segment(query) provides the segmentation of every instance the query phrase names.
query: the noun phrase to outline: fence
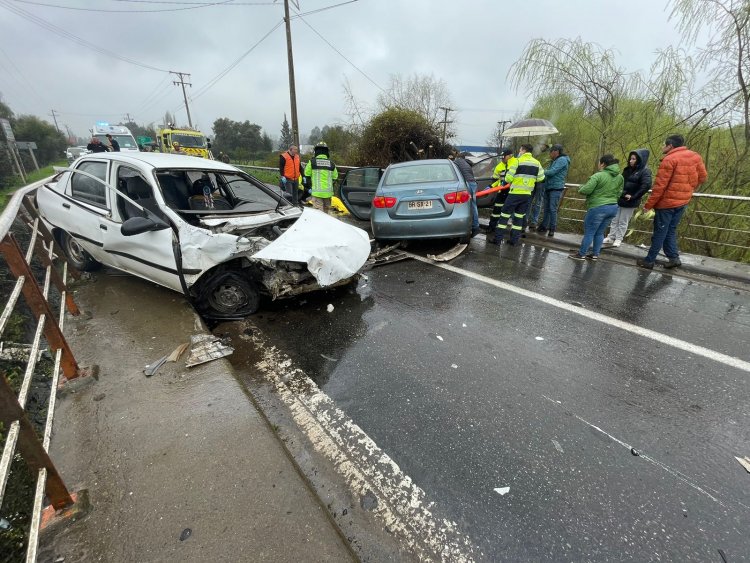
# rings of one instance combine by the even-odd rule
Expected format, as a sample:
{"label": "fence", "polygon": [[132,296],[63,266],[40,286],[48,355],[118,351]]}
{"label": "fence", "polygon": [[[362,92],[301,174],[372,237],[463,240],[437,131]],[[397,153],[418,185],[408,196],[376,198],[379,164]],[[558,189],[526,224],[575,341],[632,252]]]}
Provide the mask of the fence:
{"label": "fence", "polygon": [[[17,449],[28,468],[36,477],[36,485],[27,540],[26,561],[35,561],[44,499],[48,499],[47,515],[75,504],[77,496],[68,490],[48,454],[56,403],[56,395],[61,373],[68,380],[87,374],[78,365],[62,333],[65,310],[76,316],[79,312],[67,289],[66,282],[68,265],[63,260],[60,274],[54,263],[64,255],[51,234],[41,222],[29,197],[42,181],[16,192],[0,218],[0,251],[7,267],[8,278],[15,278],[5,307],[0,317],[0,337],[4,337],[12,316],[20,317],[27,326],[35,325],[31,345],[14,346],[21,352],[25,366],[17,394],[5,373],[0,373],[0,421],[3,425],[6,437],[0,465],[0,508],[6,496],[6,488]],[[43,342],[55,352],[48,397],[34,397],[46,404],[46,419],[42,430],[35,427],[26,409],[33,381],[45,378],[39,369]],[[56,319],[50,304],[50,291],[53,287],[59,300],[59,311]],[[28,241],[26,252],[22,250],[19,239]],[[36,277],[43,277],[41,285]]]}
{"label": "fence", "polygon": [[[696,192],[688,206],[685,215],[678,228],[678,235],[681,251],[740,262],[750,263],[750,197],[700,193]],[[586,212],[584,196],[577,194],[579,184],[567,184],[560,204],[558,220],[558,230],[583,232],[583,218]],[[650,244],[651,231],[651,222],[631,221],[630,228],[626,237],[628,242],[634,244]]]}

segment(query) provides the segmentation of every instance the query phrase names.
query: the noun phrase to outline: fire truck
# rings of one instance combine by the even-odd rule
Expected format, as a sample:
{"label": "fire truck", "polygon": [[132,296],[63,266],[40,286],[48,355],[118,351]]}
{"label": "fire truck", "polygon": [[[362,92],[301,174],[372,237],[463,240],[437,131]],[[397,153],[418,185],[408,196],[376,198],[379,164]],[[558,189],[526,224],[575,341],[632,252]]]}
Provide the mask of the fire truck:
{"label": "fire truck", "polygon": [[210,140],[203,135],[200,131],[188,129],[175,128],[173,124],[170,124],[165,127],[157,131],[157,137],[156,141],[159,151],[163,153],[172,153],[176,152],[173,144],[178,143],[180,148],[180,152],[192,156],[213,159],[210,149],[211,145]]}

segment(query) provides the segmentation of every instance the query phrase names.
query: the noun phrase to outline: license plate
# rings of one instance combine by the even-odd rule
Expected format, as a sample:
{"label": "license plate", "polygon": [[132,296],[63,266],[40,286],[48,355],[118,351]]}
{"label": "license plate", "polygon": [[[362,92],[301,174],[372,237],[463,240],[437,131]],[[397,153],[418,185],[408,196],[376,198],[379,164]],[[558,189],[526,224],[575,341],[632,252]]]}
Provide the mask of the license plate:
{"label": "license plate", "polygon": [[412,201],[408,202],[408,209],[430,209],[433,207],[433,203],[430,199],[426,201]]}

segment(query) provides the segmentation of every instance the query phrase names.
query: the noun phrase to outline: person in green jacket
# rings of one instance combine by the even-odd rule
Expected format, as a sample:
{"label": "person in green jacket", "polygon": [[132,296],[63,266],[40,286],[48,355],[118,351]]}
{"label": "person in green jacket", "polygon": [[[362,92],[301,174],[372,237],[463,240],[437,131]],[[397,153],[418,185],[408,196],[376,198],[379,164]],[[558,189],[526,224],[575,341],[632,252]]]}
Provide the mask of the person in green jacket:
{"label": "person in green jacket", "polygon": [[304,175],[310,179],[311,185],[312,204],[314,208],[329,214],[331,204],[331,199],[334,194],[333,181],[338,178],[338,172],[336,166],[330,158],[327,144],[321,140],[314,148],[314,158],[310,159],[307,163],[304,170]]}
{"label": "person in green jacket", "polygon": [[[572,260],[582,261],[588,259],[597,261],[603,244],[604,232],[617,213],[618,209],[617,202],[623,190],[624,181],[620,171],[619,162],[612,154],[604,154],[599,161],[599,171],[592,175],[586,183],[579,188],[579,193],[586,196],[587,211],[584,220],[584,233],[580,248],[569,255]],[[594,244],[590,254],[587,253]]]}

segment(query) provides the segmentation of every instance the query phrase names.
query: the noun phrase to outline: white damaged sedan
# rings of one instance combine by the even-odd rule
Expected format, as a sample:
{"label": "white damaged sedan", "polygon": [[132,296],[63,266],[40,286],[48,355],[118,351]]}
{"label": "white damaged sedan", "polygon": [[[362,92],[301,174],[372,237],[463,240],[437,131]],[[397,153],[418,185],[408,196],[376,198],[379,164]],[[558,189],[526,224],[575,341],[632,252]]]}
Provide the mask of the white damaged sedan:
{"label": "white damaged sedan", "polygon": [[259,180],[230,165],[217,161],[172,154],[144,153],[98,153],[85,155],[37,191],[36,200],[40,215],[53,232],[74,267],[89,272],[102,264],[130,273],[185,294],[202,314],[214,318],[237,318],[257,311],[262,294],[275,299],[348,283],[367,260],[371,249],[367,233],[316,210],[296,208]]}

